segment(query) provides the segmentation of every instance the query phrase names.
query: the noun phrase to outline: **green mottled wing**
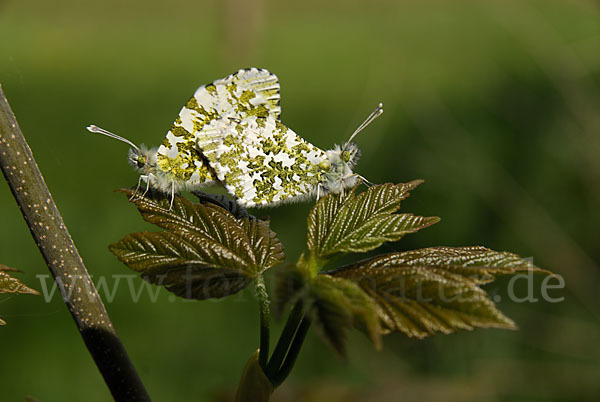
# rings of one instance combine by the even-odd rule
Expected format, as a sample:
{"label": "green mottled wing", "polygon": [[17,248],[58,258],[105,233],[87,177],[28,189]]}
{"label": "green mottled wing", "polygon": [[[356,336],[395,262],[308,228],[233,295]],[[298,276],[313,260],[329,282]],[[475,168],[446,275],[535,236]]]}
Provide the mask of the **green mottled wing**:
{"label": "green mottled wing", "polygon": [[196,146],[196,138],[202,131],[204,126],[216,119],[226,117],[242,119],[252,116],[266,117],[271,116],[278,119],[281,111],[279,104],[280,99],[278,79],[275,75],[264,69],[251,68],[241,70],[225,78],[215,81],[209,85],[201,86],[181,110],[178,117],[157,152],[157,162],[159,169],[176,177],[190,187],[200,184],[206,184],[216,180],[214,173],[207,164],[201,153]]}
{"label": "green mottled wing", "polygon": [[326,153],[303,139],[281,123],[277,117],[271,116],[259,117],[254,116],[243,119],[233,119],[225,118],[213,121],[204,128],[201,135],[197,139],[199,147],[220,180],[225,186],[229,193],[237,197],[239,203],[246,207],[263,206],[272,206],[284,202],[294,201],[311,195],[315,190],[328,164]]}

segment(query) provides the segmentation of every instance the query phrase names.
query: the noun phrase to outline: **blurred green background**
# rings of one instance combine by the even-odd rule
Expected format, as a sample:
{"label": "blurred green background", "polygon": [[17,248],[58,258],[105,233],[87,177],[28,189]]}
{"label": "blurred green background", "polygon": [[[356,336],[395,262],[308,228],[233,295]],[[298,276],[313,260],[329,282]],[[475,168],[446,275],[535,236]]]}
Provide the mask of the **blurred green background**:
{"label": "blurred green background", "polygon": [[[112,190],[137,183],[137,176],[126,163],[126,145],[84,131],[92,122],[129,138],[134,142],[158,146],[182,106],[197,87],[247,66],[266,67],[280,77],[284,123],[323,149],[344,140],[380,100],[385,106],[385,114],[356,139],[364,154],[356,170],[373,182],[403,182],[422,177],[426,181],[404,204],[405,211],[442,217],[442,223],[383,248],[387,251],[442,245],[481,245],[533,257],[536,264],[564,276],[567,288],[550,292],[564,302],[517,303],[506,299],[507,279],[495,283],[487,290],[504,298],[499,307],[519,324],[521,331],[479,330],[417,341],[398,334],[385,337],[383,352],[376,352],[361,333],[351,334],[347,363],[340,360],[311,332],[290,379],[273,395],[277,401],[595,401],[600,391],[599,214],[600,186],[600,6],[592,1],[558,0],[409,1],[379,0],[281,2],[276,0],[152,1],[0,0],[0,81],[74,239],[95,281],[104,277],[112,291],[115,276],[130,273],[107,251],[107,245],[134,231],[148,228],[125,198]],[[248,291],[222,301],[192,302],[173,301],[163,290],[154,303],[145,291],[135,303],[125,279],[112,297],[100,289],[116,327],[154,401],[225,401],[232,397],[243,366],[258,344],[257,307]],[[0,329],[0,401],[19,401],[29,394],[43,401],[105,401],[111,398],[60,298],[46,302],[43,297],[0,295],[0,314],[9,324]],[[49,274],[6,185],[0,185],[0,263],[24,270],[19,278],[41,291],[40,275]],[[279,233],[291,262],[302,251],[309,203],[259,211],[272,217],[272,228]],[[130,282],[138,290],[144,283],[136,278]],[[534,281],[536,297],[543,277]]]}

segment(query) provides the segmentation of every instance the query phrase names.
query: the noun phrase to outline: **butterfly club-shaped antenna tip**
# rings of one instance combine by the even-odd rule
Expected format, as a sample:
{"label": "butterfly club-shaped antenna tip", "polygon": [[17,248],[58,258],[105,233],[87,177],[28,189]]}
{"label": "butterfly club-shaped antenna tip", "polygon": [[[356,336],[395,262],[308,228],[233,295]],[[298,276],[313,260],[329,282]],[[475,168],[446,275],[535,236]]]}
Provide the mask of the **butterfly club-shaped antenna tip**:
{"label": "butterfly club-shaped antenna tip", "polygon": [[371,123],[378,117],[383,113],[383,103],[379,103],[372,113],[366,118],[352,134],[346,142],[343,149],[347,149],[348,145],[356,136],[358,134],[362,131]]}
{"label": "butterfly club-shaped antenna tip", "polygon": [[95,133],[107,136],[115,139],[125,143],[129,145],[133,148],[139,151],[141,151],[139,147],[129,140],[125,138],[99,127],[95,125],[90,125],[86,127],[89,132]]}

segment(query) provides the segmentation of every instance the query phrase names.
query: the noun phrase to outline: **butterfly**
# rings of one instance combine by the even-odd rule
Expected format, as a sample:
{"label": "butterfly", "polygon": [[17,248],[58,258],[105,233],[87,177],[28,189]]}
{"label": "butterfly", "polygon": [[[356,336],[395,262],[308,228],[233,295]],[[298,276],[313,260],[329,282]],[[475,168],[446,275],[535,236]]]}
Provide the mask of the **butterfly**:
{"label": "butterfly", "polygon": [[381,103],[355,131],[344,145],[325,151],[309,143],[280,122],[280,88],[277,76],[264,69],[244,69],[199,88],[181,110],[163,142],[158,148],[147,148],[143,145],[137,146],[125,138],[93,125],[87,127],[88,131],[112,137],[131,146],[128,156],[129,163],[140,175],[135,195],[145,181],[146,186],[143,197],[151,187],[171,196],[171,205],[175,194],[183,190],[194,190],[207,186],[221,184],[243,207],[266,207],[341,192],[355,185],[358,180],[370,183],[352,170],[361,155],[358,146],[351,142],[356,135],[384,111]]}

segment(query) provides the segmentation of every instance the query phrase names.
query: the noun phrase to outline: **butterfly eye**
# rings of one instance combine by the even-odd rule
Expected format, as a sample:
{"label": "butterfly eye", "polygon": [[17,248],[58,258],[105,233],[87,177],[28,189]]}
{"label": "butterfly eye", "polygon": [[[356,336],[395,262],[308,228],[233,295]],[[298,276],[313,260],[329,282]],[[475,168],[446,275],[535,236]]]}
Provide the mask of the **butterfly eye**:
{"label": "butterfly eye", "polygon": [[141,168],[145,166],[146,162],[146,157],[143,155],[139,155],[136,161],[138,169],[139,168]]}
{"label": "butterfly eye", "polygon": [[351,155],[349,151],[343,151],[342,154],[342,159],[344,163],[346,163],[351,160]]}

